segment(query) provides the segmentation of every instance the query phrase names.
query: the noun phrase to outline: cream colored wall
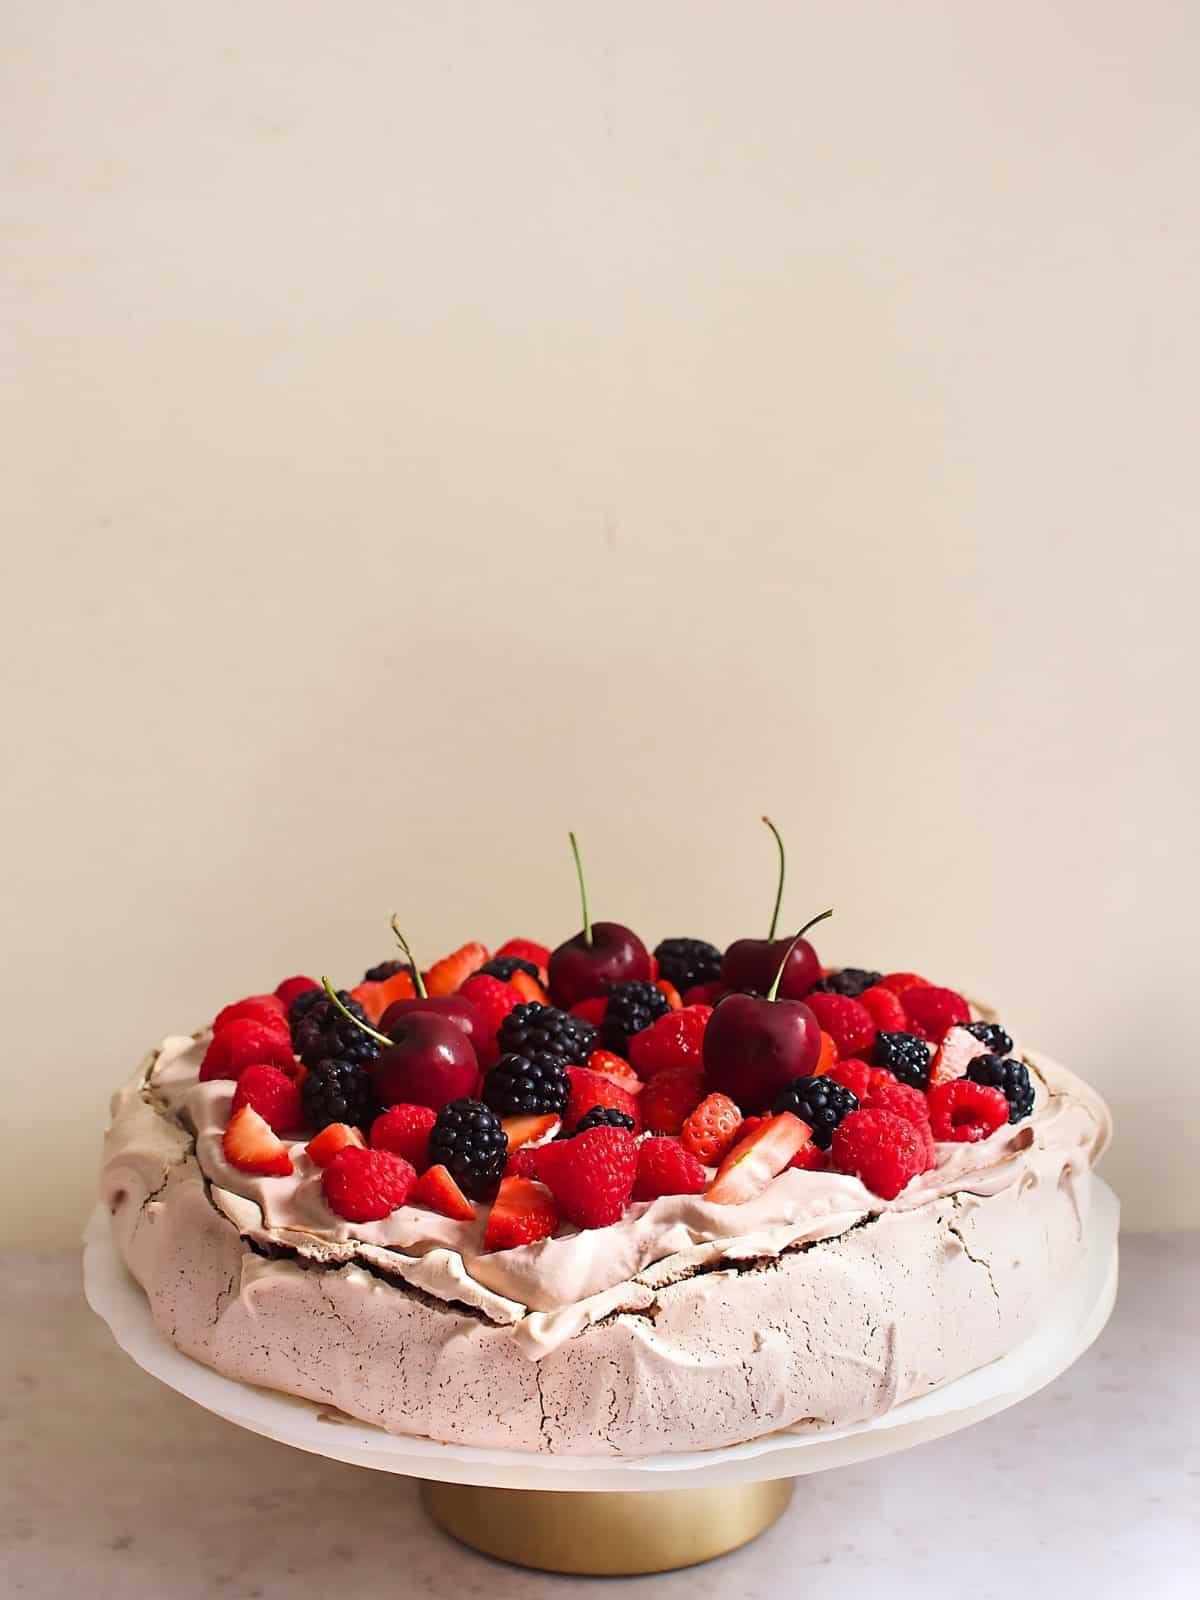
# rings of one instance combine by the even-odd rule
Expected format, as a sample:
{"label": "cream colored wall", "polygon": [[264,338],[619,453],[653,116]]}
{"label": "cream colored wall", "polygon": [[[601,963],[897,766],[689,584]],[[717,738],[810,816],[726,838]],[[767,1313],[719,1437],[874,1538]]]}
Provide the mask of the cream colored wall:
{"label": "cream colored wall", "polygon": [[650,937],[755,933],[768,914],[773,857],[757,816],[770,808],[792,842],[791,920],[835,903],[827,956],[918,969],[995,997],[1025,1036],[1083,1069],[1111,1095],[1122,1129],[1109,1166],[1135,1226],[1198,1224],[1195,959],[1196,423],[1200,16],[1187,4],[582,4],[429,5],[276,0],[194,7],[9,0],[5,73],[5,666],[7,983],[4,1237],[69,1245],[87,1208],[107,1093],[152,1042],[296,968],[353,976],[386,953],[392,907],[428,957],[463,937],[564,936],[578,925],[565,829],[582,834],[598,913],[628,918]]}

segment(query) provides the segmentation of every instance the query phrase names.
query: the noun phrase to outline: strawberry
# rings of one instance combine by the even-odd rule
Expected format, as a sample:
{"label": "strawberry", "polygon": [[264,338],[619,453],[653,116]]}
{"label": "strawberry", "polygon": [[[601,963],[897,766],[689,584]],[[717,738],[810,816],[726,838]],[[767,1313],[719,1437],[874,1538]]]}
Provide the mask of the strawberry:
{"label": "strawberry", "polygon": [[679,1135],[685,1121],[706,1094],[703,1068],[697,1065],[669,1068],[656,1074],[645,1087],[638,1099],[642,1125],[648,1131],[662,1134]]}
{"label": "strawberry", "polygon": [[245,1104],[234,1112],[223,1135],[222,1148],[226,1161],[240,1171],[259,1175],[282,1176],[291,1175],[293,1167],[288,1146],[280,1139],[267,1122],[250,1104]]}
{"label": "strawberry", "polygon": [[880,985],[901,997],[907,989],[928,985],[928,980],[914,973],[908,972],[898,972],[885,975],[880,981]]}
{"label": "strawberry", "polygon": [[562,1216],[582,1229],[606,1227],[619,1220],[632,1193],[637,1168],[638,1148],[635,1137],[623,1128],[593,1127],[582,1134],[541,1147],[536,1154],[539,1179],[552,1191]]}
{"label": "strawberry", "polygon": [[804,1002],[815,1015],[821,1029],[832,1035],[839,1057],[863,1056],[868,1053],[877,1033],[877,1028],[869,1011],[855,999],[835,993],[818,992],[807,995]]}
{"label": "strawberry", "polygon": [[428,994],[435,997],[452,994],[489,959],[489,952],[485,946],[477,942],[468,942],[434,964],[425,975],[425,983]]}
{"label": "strawberry", "polygon": [[504,1177],[515,1176],[532,1179],[537,1179],[537,1147],[526,1145],[511,1151],[507,1160],[504,1172]]}
{"label": "strawberry", "polygon": [[579,1002],[569,1008],[571,1014],[597,1027],[603,1022],[607,1008],[607,997],[593,997]]}
{"label": "strawberry", "polygon": [[571,1132],[581,1117],[595,1106],[609,1107],[626,1113],[633,1120],[635,1132],[640,1132],[642,1123],[638,1100],[610,1078],[579,1067],[568,1067],[567,1072],[571,1085],[569,1099],[563,1115],[563,1127],[566,1132]]}
{"label": "strawberry", "polygon": [[706,1005],[691,1005],[669,1013],[632,1036],[629,1047],[631,1064],[643,1079],[649,1079],[661,1071],[681,1067],[699,1067],[702,1063],[703,1037],[713,1009]]}
{"label": "strawberry", "polygon": [[501,1125],[506,1134],[510,1153],[525,1146],[545,1142],[561,1124],[559,1117],[551,1114],[541,1115],[515,1116],[502,1119]]}
{"label": "strawberry", "polygon": [[368,1022],[373,1026],[377,1025],[390,1005],[398,1001],[414,998],[416,992],[412,976],[406,968],[386,979],[375,981],[366,980],[350,991],[351,997],[362,1006]]}
{"label": "strawberry", "polygon": [[705,1198],[717,1204],[739,1204],[754,1198],[765,1190],[774,1177],[784,1170],[812,1138],[810,1127],[788,1111],[764,1119],[750,1136],[736,1143],[723,1160]]}
{"label": "strawberry", "polygon": [[406,1203],[434,1211],[454,1220],[473,1221],[476,1215],[475,1208],[465,1196],[449,1171],[444,1165],[438,1164],[430,1167],[418,1178],[409,1193]]}
{"label": "strawberry", "polygon": [[951,1027],[970,1021],[970,1007],[960,994],[947,988],[930,985],[920,985],[905,991],[903,1004],[909,1019],[908,1031],[934,1044],[940,1044]]}
{"label": "strawberry", "polygon": [[610,1079],[631,1094],[635,1095],[640,1093],[643,1087],[642,1080],[624,1058],[605,1050],[595,1050],[589,1056],[585,1065],[588,1070]]}
{"label": "strawberry", "polygon": [[375,1149],[363,1149],[348,1144],[333,1157],[322,1173],[322,1189],[330,1209],[338,1216],[355,1223],[381,1220],[405,1203],[416,1181],[416,1173],[408,1161],[390,1151]]}
{"label": "strawberry", "polygon": [[683,1002],[677,989],[669,980],[658,978],[655,981],[655,987],[664,995],[672,1011],[682,1010]]}
{"label": "strawberry", "polygon": [[226,1024],[214,1035],[207,1049],[199,1070],[199,1082],[220,1078],[237,1079],[247,1066],[260,1063],[271,1064],[294,1076],[295,1060],[286,1023],[282,1020],[268,1024],[248,1018],[240,1018]]}
{"label": "strawberry", "polygon": [[827,1170],[829,1163],[827,1154],[813,1140],[799,1150],[788,1163],[788,1169],[819,1171]]}
{"label": "strawberry", "polygon": [[518,969],[511,976],[508,982],[521,1002],[534,1002],[544,1005],[549,1004],[549,995],[543,984],[528,974]]}
{"label": "strawberry", "polygon": [[501,1181],[496,1199],[492,1206],[482,1244],[482,1251],[504,1250],[530,1244],[552,1235],[558,1227],[558,1211],[551,1193],[544,1185],[526,1176],[506,1175]]}
{"label": "strawberry", "polygon": [[472,1041],[481,1064],[485,1069],[495,1064],[499,1054],[496,1036],[501,1024],[518,1003],[518,995],[514,985],[488,974],[474,973],[460,987],[459,993],[469,1000],[479,1013],[482,1020],[482,1028],[478,1034],[472,1033]]}
{"label": "strawberry", "polygon": [[879,984],[867,988],[858,995],[859,1003],[869,1011],[878,1030],[905,1032],[909,1029],[907,1015],[899,997],[891,990]]}
{"label": "strawberry", "polygon": [[970,1062],[980,1056],[988,1053],[987,1046],[960,1025],[955,1025],[947,1031],[933,1058],[929,1073],[928,1084],[931,1089],[942,1083],[965,1076]]}
{"label": "strawberry", "polygon": [[547,981],[547,972],[550,955],[550,948],[535,941],[519,938],[515,938],[507,941],[496,950],[495,955],[499,957],[513,957],[529,961],[538,966],[540,979],[544,985]]}
{"label": "strawberry", "polygon": [[637,1169],[633,1193],[634,1200],[652,1200],[664,1195],[702,1193],[707,1182],[707,1175],[701,1162],[676,1138],[660,1136],[645,1139],[639,1143]]}
{"label": "strawberry", "polygon": [[704,1098],[684,1122],[681,1134],[682,1144],[705,1165],[715,1165],[722,1160],[737,1139],[743,1119],[740,1109],[727,1095],[712,1092]]}
{"label": "strawberry", "polygon": [[281,981],[276,987],[274,993],[283,1005],[286,1011],[297,996],[320,987],[319,983],[310,977],[302,975],[297,975]]}
{"label": "strawberry", "polygon": [[820,1051],[812,1075],[817,1076],[828,1073],[838,1061],[838,1049],[831,1035],[822,1030],[820,1034]]}
{"label": "strawberry", "polygon": [[218,1013],[211,1026],[214,1033],[230,1022],[245,1018],[276,1026],[281,1022],[286,1026],[286,1009],[284,1003],[274,994],[261,994],[248,997],[226,1006]]}
{"label": "strawberry", "polygon": [[245,1104],[251,1105],[276,1133],[296,1130],[303,1122],[300,1087],[293,1077],[268,1064],[254,1064],[245,1068],[238,1079],[231,1111],[236,1112]]}
{"label": "strawberry", "polygon": [[429,1163],[429,1139],[436,1120],[436,1112],[427,1106],[399,1103],[388,1108],[373,1122],[370,1132],[370,1144],[372,1148],[387,1151],[404,1158],[416,1172],[423,1172]]}
{"label": "strawberry", "polygon": [[364,1149],[368,1146],[360,1130],[345,1123],[330,1123],[306,1144],[306,1153],[317,1167],[325,1167],[342,1148],[351,1145]]}

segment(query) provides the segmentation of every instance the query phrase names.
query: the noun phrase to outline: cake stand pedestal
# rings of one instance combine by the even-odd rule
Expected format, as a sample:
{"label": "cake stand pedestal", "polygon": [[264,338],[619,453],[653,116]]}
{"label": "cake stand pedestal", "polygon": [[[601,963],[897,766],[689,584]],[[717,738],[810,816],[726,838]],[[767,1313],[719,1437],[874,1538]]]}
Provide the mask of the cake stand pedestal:
{"label": "cake stand pedestal", "polygon": [[1085,1352],[1104,1327],[1116,1298],[1119,1207],[1108,1186],[1095,1180],[1093,1206],[1079,1268],[1062,1286],[1041,1327],[1020,1346],[986,1367],[870,1421],[808,1434],[775,1434],[725,1449],[623,1460],[610,1458],[546,1457],[511,1451],[492,1451],[390,1435],[313,1402],[235,1382],[184,1356],[156,1330],[145,1298],[112,1245],[108,1215],[98,1207],[85,1233],[84,1282],[88,1300],[123,1350],[148,1373],[230,1422],[301,1449],[351,1463],[420,1479],[423,1504],[434,1521],[452,1536],[489,1555],[527,1567],[580,1574],[629,1575],[689,1566],[740,1547],[770,1526],[787,1507],[795,1478],[901,1451],[969,1426],[1023,1400],[1048,1384]]}

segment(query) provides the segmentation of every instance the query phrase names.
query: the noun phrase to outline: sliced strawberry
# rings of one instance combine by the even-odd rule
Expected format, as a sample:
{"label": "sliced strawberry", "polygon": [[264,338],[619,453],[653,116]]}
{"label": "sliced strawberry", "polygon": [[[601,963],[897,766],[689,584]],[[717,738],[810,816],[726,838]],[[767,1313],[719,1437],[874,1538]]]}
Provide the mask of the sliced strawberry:
{"label": "sliced strawberry", "polygon": [[737,1204],[750,1200],[764,1191],[773,1178],[783,1171],[812,1139],[812,1132],[809,1126],[788,1111],[765,1119],[750,1136],[736,1144],[722,1162],[706,1196],[712,1203]]}
{"label": "sliced strawberry", "polygon": [[556,1115],[542,1115],[516,1116],[502,1119],[501,1125],[507,1134],[509,1151],[513,1151],[524,1146],[544,1142],[561,1124],[561,1119]]}
{"label": "sliced strawberry", "polygon": [[419,1178],[409,1193],[406,1203],[432,1210],[452,1219],[463,1221],[473,1221],[476,1215],[475,1208],[465,1196],[448,1169],[444,1165],[438,1164],[428,1168]]}
{"label": "sliced strawberry", "polygon": [[705,1165],[714,1165],[721,1161],[738,1139],[743,1119],[740,1109],[729,1097],[721,1093],[709,1093],[696,1107],[684,1122],[681,1134],[681,1143]]}
{"label": "sliced strawberry", "polygon": [[813,1068],[813,1077],[828,1073],[838,1061],[838,1048],[832,1036],[824,1030],[820,1030],[820,1051],[817,1062]]}
{"label": "sliced strawberry", "polygon": [[589,1056],[585,1064],[587,1070],[609,1079],[633,1095],[640,1093],[643,1087],[643,1082],[631,1065],[624,1058],[605,1050],[595,1050]]}
{"label": "sliced strawberry", "polygon": [[547,981],[547,971],[551,950],[546,946],[536,941],[520,938],[509,939],[494,952],[497,957],[514,957],[531,962],[539,968],[539,976],[544,985]]}
{"label": "sliced strawberry", "polygon": [[360,1129],[344,1123],[331,1123],[320,1131],[306,1146],[306,1152],[315,1165],[324,1168],[342,1148],[352,1145],[359,1148],[366,1148],[366,1141]]}
{"label": "sliced strawberry", "polygon": [[682,1009],[683,1001],[677,989],[669,980],[658,978],[655,982],[655,986],[665,997],[671,1010],[676,1011]]}
{"label": "sliced strawberry", "polygon": [[350,991],[351,995],[362,1007],[369,1023],[376,1026],[389,1006],[396,1002],[415,997],[415,987],[411,974],[405,969],[384,980],[364,981]]}
{"label": "sliced strawberry", "polygon": [[288,1145],[278,1137],[264,1118],[248,1103],[241,1106],[232,1116],[223,1136],[222,1146],[225,1159],[239,1171],[261,1175],[285,1176],[292,1173],[293,1168]]}
{"label": "sliced strawberry", "polygon": [[455,993],[466,979],[486,963],[490,957],[487,947],[477,942],[468,942],[437,962],[425,975],[425,983],[428,995],[437,997]]}
{"label": "sliced strawberry", "polygon": [[519,969],[512,973],[508,981],[509,985],[515,992],[522,1003],[533,1002],[544,1005],[549,1004],[549,995],[543,984]]}
{"label": "sliced strawberry", "polygon": [[928,1087],[932,1089],[938,1085],[965,1076],[970,1062],[982,1055],[988,1054],[988,1047],[960,1025],[955,1025],[948,1030],[934,1056],[929,1072]]}
{"label": "sliced strawberry", "polygon": [[568,1104],[563,1116],[563,1126],[568,1131],[573,1130],[581,1117],[594,1107],[601,1106],[622,1111],[632,1119],[635,1134],[641,1131],[641,1119],[637,1099],[610,1078],[579,1067],[567,1067],[571,1087]]}
{"label": "sliced strawberry", "polygon": [[544,1185],[527,1177],[507,1176],[501,1180],[497,1196],[490,1213],[481,1248],[486,1252],[513,1248],[533,1243],[554,1233],[559,1225],[558,1211],[552,1194]]}

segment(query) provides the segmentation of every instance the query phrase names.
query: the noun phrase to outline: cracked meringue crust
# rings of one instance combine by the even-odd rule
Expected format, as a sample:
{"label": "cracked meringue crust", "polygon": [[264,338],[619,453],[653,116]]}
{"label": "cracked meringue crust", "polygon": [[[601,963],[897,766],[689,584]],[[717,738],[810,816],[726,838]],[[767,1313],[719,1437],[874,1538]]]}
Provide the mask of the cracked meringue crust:
{"label": "cracked meringue crust", "polygon": [[746,1205],[716,1206],[695,1195],[634,1204],[613,1228],[561,1234],[515,1250],[480,1253],[484,1217],[469,1225],[405,1206],[381,1222],[353,1225],[330,1214],[302,1142],[294,1145],[292,1178],[254,1178],[231,1169],[220,1150],[234,1084],[196,1081],[206,1038],[169,1037],[114,1098],[99,1187],[123,1258],[146,1294],[157,1326],[180,1350],[231,1378],[295,1394],[393,1432],[470,1445],[582,1456],[637,1456],[726,1446],[782,1429],[808,1430],[865,1420],[998,1358],[1030,1334],[1081,1252],[1092,1168],[1110,1138],[1109,1112],[1094,1091],[1052,1060],[1026,1053],[1038,1095],[1033,1117],[978,1144],[939,1144],[937,1165],[888,1202],[843,1174],[788,1171]]}

